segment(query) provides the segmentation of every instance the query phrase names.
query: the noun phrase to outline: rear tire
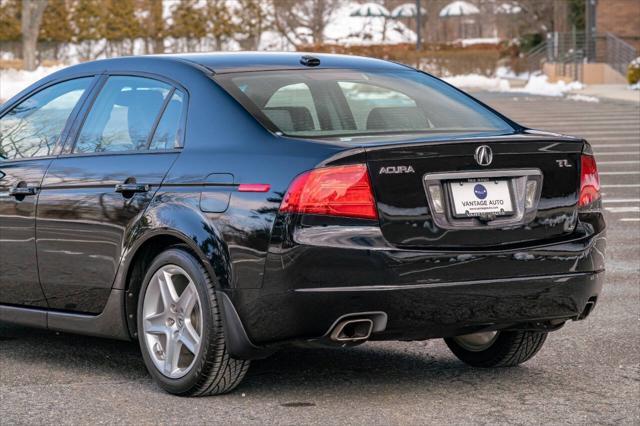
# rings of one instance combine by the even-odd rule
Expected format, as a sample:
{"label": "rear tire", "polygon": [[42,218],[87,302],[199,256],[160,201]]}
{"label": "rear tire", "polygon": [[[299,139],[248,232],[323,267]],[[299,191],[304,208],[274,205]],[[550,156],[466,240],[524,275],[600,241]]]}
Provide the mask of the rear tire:
{"label": "rear tire", "polygon": [[509,367],[518,365],[525,362],[533,357],[542,348],[547,336],[548,332],[524,331],[501,331],[494,337],[488,341],[486,345],[479,345],[475,346],[468,344],[468,338],[481,334],[454,337],[444,339],[450,350],[462,361],[471,366],[487,368],[490,367]]}
{"label": "rear tire", "polygon": [[158,255],[147,270],[140,293],[137,312],[137,326],[140,345],[146,367],[159,386],[169,393],[186,396],[199,396],[223,394],[230,391],[238,385],[248,370],[251,361],[233,359],[227,351],[221,317],[216,297],[213,281],[199,261],[184,246],[174,246]]}

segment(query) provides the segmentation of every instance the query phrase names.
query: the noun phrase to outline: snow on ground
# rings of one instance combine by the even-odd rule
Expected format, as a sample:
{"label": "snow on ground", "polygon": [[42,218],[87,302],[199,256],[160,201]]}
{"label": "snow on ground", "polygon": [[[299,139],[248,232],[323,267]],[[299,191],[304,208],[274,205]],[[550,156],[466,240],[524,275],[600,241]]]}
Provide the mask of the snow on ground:
{"label": "snow on ground", "polygon": [[599,98],[592,96],[585,95],[579,94],[573,94],[575,95],[571,95],[567,96],[567,99],[577,101],[586,102],[597,103],[600,101]]}
{"label": "snow on ground", "polygon": [[548,82],[548,77],[545,75],[532,75],[524,88],[512,89],[515,92],[523,92],[538,95],[558,97],[563,96],[566,92],[583,89],[584,85],[581,83],[576,81],[568,83],[561,81],[554,83]]}
{"label": "snow on ground", "polygon": [[[583,89],[584,85],[579,82],[566,83],[562,81],[554,83],[549,83],[546,75],[532,75],[524,88],[512,88],[508,80],[502,77],[512,78],[517,76],[507,70],[503,70],[498,73],[499,77],[487,77],[477,74],[461,75],[449,77],[445,77],[444,80],[457,87],[463,89],[476,89],[500,92],[521,93],[533,95],[559,97],[564,96],[570,92]],[[599,102],[599,98],[578,94],[568,95],[567,99],[585,102]]]}
{"label": "snow on ground", "polygon": [[516,74],[511,68],[503,66],[498,66],[495,73],[496,77],[501,78],[515,80],[529,80],[529,73],[527,72]]}
{"label": "snow on ground", "polygon": [[64,68],[64,66],[56,66],[54,67],[40,67],[33,71],[29,71],[10,69],[0,69],[0,103],[4,102],[30,85],[40,79],[54,72]]}
{"label": "snow on ground", "polygon": [[460,45],[463,47],[473,46],[474,45],[495,44],[499,44],[501,41],[501,39],[496,37],[492,37],[488,38],[472,38],[458,39],[453,42],[453,44]]}

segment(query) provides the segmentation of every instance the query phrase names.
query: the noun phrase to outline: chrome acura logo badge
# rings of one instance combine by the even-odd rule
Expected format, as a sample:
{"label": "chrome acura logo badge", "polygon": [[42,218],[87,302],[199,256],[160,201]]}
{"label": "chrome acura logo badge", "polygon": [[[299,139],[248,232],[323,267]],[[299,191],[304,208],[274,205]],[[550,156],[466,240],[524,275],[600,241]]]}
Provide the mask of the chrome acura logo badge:
{"label": "chrome acura logo badge", "polygon": [[411,173],[415,173],[414,167],[410,166],[389,166],[387,167],[381,167],[379,171],[379,174],[396,174]]}
{"label": "chrome acura logo badge", "polygon": [[475,151],[474,157],[477,163],[482,166],[487,166],[492,163],[493,155],[492,151],[490,147],[485,145],[480,145]]}

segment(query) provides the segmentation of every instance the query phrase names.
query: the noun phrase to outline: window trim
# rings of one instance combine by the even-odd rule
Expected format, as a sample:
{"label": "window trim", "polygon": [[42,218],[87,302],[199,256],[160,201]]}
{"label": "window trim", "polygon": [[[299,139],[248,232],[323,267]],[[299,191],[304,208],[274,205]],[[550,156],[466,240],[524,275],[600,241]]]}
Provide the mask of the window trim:
{"label": "window trim", "polygon": [[[313,136],[289,134],[284,132],[275,125],[246,94],[231,81],[234,75],[241,75],[254,73],[287,72],[291,71],[304,72],[356,71],[371,72],[395,72],[399,69],[374,68],[364,69],[341,67],[334,68],[308,69],[297,69],[283,68],[248,70],[233,70],[222,72],[216,72],[212,80],[252,117],[256,121],[268,132],[275,137],[297,140],[303,139],[331,143],[333,138],[346,136],[350,135]],[[521,133],[526,128],[491,107],[468,93],[429,73],[403,64],[398,64],[404,66],[403,72],[413,72],[421,74],[446,86],[470,101],[477,106],[504,122],[510,128],[506,131],[511,135]],[[391,90],[399,91],[390,87]]]}
{"label": "window trim", "polygon": [[28,99],[45,90],[55,85],[65,83],[74,80],[85,78],[90,78],[89,84],[67,118],[64,126],[58,138],[55,143],[51,155],[34,156],[26,158],[4,159],[0,159],[1,164],[52,159],[56,158],[62,153],[63,149],[66,144],[74,124],[78,116],[85,106],[87,99],[89,99],[100,79],[100,73],[90,72],[92,73],[80,73],[52,80],[41,85],[30,91],[26,92],[20,97],[8,104],[3,105],[0,109],[0,120],[12,111],[17,106]]}
{"label": "window trim", "polygon": [[141,150],[116,151],[94,152],[75,153],[69,154],[62,154],[55,158],[63,159],[70,158],[75,158],[111,156],[133,155],[168,154],[173,154],[182,152],[182,148],[175,148],[171,149],[163,149],[149,150],[145,149]]}
{"label": "window trim", "polygon": [[98,77],[103,73],[97,72],[85,72],[83,73],[78,73],[72,74],[52,80],[44,82],[30,91],[25,91],[25,89],[20,93],[25,92],[19,98],[15,98],[12,102],[6,102],[0,106],[0,118],[4,117],[7,113],[24,100],[53,85],[76,79],[90,77]]}
{"label": "window trim", "polygon": [[[152,128],[148,136],[145,146],[146,146],[146,150],[150,150],[151,144],[154,138],[159,124],[163,117],[168,105],[169,104],[177,89],[174,86],[166,96],[164,100],[160,110],[152,126]],[[179,129],[176,135],[176,140],[178,135]],[[176,142],[174,139],[174,146]],[[179,122],[179,127],[181,125]]]}
{"label": "window trim", "polygon": [[[121,155],[155,153],[170,153],[179,152],[185,147],[186,129],[190,96],[189,91],[181,84],[169,78],[151,73],[135,71],[106,71],[101,74],[91,98],[83,107],[82,112],[76,117],[73,128],[70,132],[66,142],[57,157],[61,158],[109,155]],[[180,90],[185,97],[176,140],[176,146],[173,148],[159,149],[154,150],[148,149],[151,139],[147,141],[147,149],[141,150],[116,151],[108,152],[78,153],[72,152],[75,148],[81,130],[96,100],[103,88],[109,78],[114,76],[133,77],[138,77],[145,78],[162,82],[171,86],[170,94],[175,93],[175,90]],[[151,138],[155,135],[156,129],[167,105],[167,97],[150,133]]]}
{"label": "window trim", "polygon": [[[237,102],[248,114],[253,119],[257,122],[270,133],[275,136],[286,136],[262,111],[247,95],[228,79],[218,80],[220,79],[213,78],[212,80],[225,92],[229,94],[231,98]],[[235,73],[229,73],[226,75],[233,74]]]}

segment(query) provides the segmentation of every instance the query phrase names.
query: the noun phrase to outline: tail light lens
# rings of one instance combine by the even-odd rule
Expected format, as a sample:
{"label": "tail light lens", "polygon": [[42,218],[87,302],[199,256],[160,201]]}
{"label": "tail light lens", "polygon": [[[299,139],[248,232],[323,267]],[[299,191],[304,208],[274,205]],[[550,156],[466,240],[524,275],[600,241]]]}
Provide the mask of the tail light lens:
{"label": "tail light lens", "polygon": [[315,169],[298,176],[291,185],[283,200],[280,211],[286,213],[311,214],[370,219],[378,219],[377,211],[370,181],[366,165],[362,164],[352,165],[327,167]]}
{"label": "tail light lens", "polygon": [[581,156],[580,185],[580,190],[578,203],[578,207],[586,207],[600,199],[601,196],[600,191],[600,181],[596,163],[594,156],[590,155],[583,155]]}

